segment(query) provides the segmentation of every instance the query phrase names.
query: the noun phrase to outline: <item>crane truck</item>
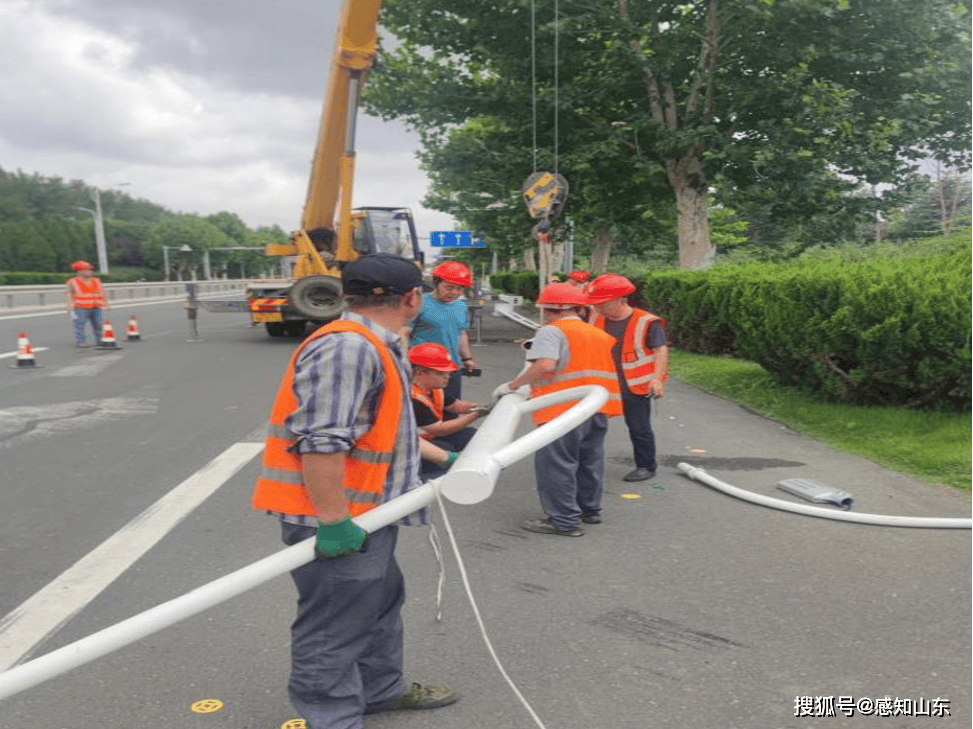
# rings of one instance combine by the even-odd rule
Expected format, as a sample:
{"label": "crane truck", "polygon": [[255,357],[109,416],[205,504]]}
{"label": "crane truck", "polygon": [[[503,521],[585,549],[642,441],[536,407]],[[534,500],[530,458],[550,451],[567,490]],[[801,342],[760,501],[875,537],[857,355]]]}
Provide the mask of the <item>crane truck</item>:
{"label": "crane truck", "polygon": [[380,252],[396,254],[422,265],[423,259],[411,210],[403,207],[375,207],[351,208],[354,176],[356,119],[365,78],[375,61],[377,50],[377,26],[382,0],[345,0],[341,8],[330,77],[300,229],[293,233],[286,244],[269,243],[264,251],[271,256],[295,257],[291,280],[284,284],[279,281],[253,281],[248,285],[245,302],[203,302],[208,311],[249,311],[253,324],[264,324],[270,336],[301,336],[308,322],[321,323],[337,318],[343,309],[340,280],[340,266],[362,255]]}

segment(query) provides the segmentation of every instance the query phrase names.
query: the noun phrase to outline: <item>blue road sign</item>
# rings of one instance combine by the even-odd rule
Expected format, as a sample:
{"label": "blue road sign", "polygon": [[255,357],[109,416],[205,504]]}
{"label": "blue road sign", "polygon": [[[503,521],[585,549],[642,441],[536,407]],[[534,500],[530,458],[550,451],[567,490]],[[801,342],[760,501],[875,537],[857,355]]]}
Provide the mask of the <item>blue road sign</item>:
{"label": "blue road sign", "polygon": [[475,240],[471,231],[438,231],[430,233],[430,242],[433,247],[466,248],[483,248],[487,246],[480,240]]}

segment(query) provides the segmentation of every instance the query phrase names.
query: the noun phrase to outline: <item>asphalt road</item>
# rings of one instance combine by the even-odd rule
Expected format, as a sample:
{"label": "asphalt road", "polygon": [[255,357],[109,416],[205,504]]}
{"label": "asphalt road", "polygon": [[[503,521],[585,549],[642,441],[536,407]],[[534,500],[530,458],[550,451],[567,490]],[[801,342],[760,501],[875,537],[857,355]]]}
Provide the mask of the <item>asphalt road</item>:
{"label": "asphalt road", "polygon": [[[970,500],[841,453],[673,380],[654,417],[662,466],[655,480],[633,485],[620,481],[632,464],[624,423],[615,420],[609,432],[604,524],[590,527],[580,540],[537,535],[519,529],[520,521],[539,514],[531,462],[520,462],[503,474],[493,498],[475,506],[447,506],[488,631],[506,669],[549,729],[898,727],[970,726],[971,568],[970,531],[863,526],[790,514],[740,502],[681,476],[674,465],[685,460],[734,485],[797,502],[773,487],[781,478],[814,478],[853,493],[856,511],[917,516],[970,516]],[[153,504],[237,444],[257,441],[294,340],[270,338],[235,315],[199,314],[200,342],[189,343],[185,311],[170,302],[112,312],[121,349],[114,353],[73,350],[66,314],[0,320],[0,354],[15,350],[17,331],[28,331],[42,368],[27,373],[0,363],[0,614],[19,618],[0,624],[0,648],[44,610],[18,611],[35,593],[58,586],[45,602],[68,614],[27,651],[27,657],[46,653],[268,555],[281,547],[275,520],[248,508],[258,458],[250,459],[149,547],[135,547]],[[283,576],[227,603],[0,703],[0,729],[120,729],[129,727],[274,729],[293,717],[286,693],[289,631],[295,592]],[[448,682],[464,695],[459,704],[431,713],[370,716],[368,728],[519,728],[536,726],[495,669],[484,646],[447,546],[443,620],[436,621],[437,564],[425,529],[401,529],[399,560],[407,577],[406,662],[410,680]],[[73,609],[78,586],[57,581],[119,532],[112,550],[134,560],[96,595]],[[474,350],[485,377],[466,380],[466,396],[481,400],[520,369],[519,348],[492,341]],[[844,716],[837,699],[844,696],[855,701],[946,701],[950,717],[919,718],[902,702],[896,716]],[[490,341],[523,335],[515,325],[487,317],[483,333]],[[123,342],[127,314],[138,314],[144,342]],[[225,702],[215,713],[194,714],[189,705],[209,698]],[[832,696],[837,717],[797,716],[801,697],[808,697],[805,713],[825,712]],[[83,574],[109,571],[106,558]]]}

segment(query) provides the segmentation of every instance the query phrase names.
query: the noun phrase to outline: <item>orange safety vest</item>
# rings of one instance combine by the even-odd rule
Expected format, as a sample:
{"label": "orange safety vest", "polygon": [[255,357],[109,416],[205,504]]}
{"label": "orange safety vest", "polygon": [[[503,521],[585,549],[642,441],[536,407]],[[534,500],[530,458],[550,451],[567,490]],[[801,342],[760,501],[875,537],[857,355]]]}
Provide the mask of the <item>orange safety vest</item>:
{"label": "orange safety vest", "polygon": [[[564,319],[553,322],[565,335],[568,341],[569,359],[547,384],[531,385],[531,398],[583,385],[597,384],[605,387],[609,393],[609,399],[599,411],[609,417],[622,415],[622,408],[619,384],[611,354],[614,339],[591,325],[577,319]],[[569,409],[576,402],[566,402],[542,408],[532,414],[536,425],[544,424]]]}
{"label": "orange safety vest", "polygon": [[285,419],[296,410],[298,403],[292,389],[295,363],[306,345],[320,337],[336,332],[353,332],[366,338],[377,350],[382,360],[385,382],[376,410],[376,419],[372,426],[345,455],[344,492],[347,508],[352,516],[358,516],[382,503],[385,495],[384,486],[395,447],[401,410],[404,405],[404,392],[394,359],[386,346],[377,335],[363,325],[349,320],[337,320],[315,331],[292,355],[271,411],[260,477],[257,482],[252,501],[253,508],[294,515],[317,516],[317,511],[303,484],[301,456],[289,450],[294,441],[293,435],[285,426]]}
{"label": "orange safety vest", "polygon": [[[412,399],[417,401],[429,408],[437,417],[439,421],[442,421],[444,416],[444,407],[445,397],[443,388],[434,389],[431,396],[415,384],[413,384],[411,390],[411,395]],[[420,427],[420,437],[431,440],[433,436],[423,432],[423,428]]]}
{"label": "orange safety vest", "polygon": [[[664,319],[644,310],[634,309],[625,330],[621,353],[622,373],[629,390],[638,395],[647,395],[649,391],[649,384],[655,374],[656,360],[654,350],[645,346],[646,337],[651,325],[658,320],[664,328],[668,323]],[[593,324],[601,330],[605,329],[604,317],[599,316]],[[668,370],[662,374],[663,381],[668,380]]]}
{"label": "orange safety vest", "polygon": [[72,307],[85,309],[98,308],[104,305],[106,299],[104,290],[100,279],[93,277],[87,280],[77,276],[67,280],[67,284]]}

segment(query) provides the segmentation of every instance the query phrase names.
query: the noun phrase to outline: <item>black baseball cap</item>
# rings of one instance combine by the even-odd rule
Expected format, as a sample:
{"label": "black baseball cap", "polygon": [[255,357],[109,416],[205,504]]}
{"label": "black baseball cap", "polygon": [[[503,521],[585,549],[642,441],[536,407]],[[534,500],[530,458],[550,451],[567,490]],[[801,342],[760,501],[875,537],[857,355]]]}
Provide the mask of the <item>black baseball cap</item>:
{"label": "black baseball cap", "polygon": [[418,266],[413,262],[394,254],[378,253],[360,257],[344,266],[341,275],[343,293],[347,295],[385,295],[404,294],[422,285],[422,275]]}

